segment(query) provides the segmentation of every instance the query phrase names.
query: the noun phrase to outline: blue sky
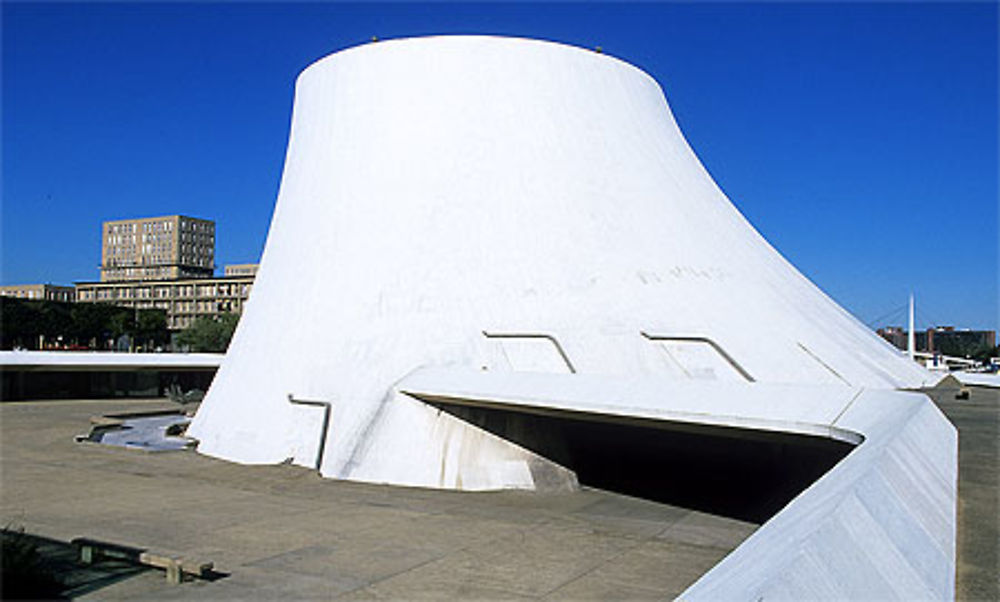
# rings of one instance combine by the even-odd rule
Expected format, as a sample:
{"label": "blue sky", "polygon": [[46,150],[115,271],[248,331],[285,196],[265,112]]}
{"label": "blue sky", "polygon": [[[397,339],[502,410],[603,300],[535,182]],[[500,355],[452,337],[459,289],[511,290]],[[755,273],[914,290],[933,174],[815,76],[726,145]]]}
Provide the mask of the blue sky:
{"label": "blue sky", "polygon": [[716,181],[754,225],[805,274],[865,323],[885,315],[898,324],[909,291],[917,293],[919,327],[934,323],[998,329],[998,4],[710,3],[442,4],[277,4],[3,3],[2,14],[2,206],[0,210],[0,280],[3,284],[96,280],[100,253],[99,223],[109,219],[179,213],[217,220],[217,264],[257,261],[261,253],[279,184],[297,73],[317,58],[370,39],[446,33],[486,33],[543,38],[588,47],[596,46],[647,71],[662,85],[684,133]]}

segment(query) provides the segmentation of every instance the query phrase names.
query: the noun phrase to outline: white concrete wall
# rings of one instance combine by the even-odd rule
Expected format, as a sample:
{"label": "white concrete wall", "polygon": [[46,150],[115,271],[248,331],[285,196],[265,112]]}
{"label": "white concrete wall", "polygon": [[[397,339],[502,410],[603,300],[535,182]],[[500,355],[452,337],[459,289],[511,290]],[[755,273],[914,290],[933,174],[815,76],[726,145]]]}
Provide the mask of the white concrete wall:
{"label": "white concrete wall", "polygon": [[867,390],[847,408],[834,425],[864,434],[865,441],[834,468],[758,530],[738,548],[680,596],[685,600],[803,600],[807,599],[868,600],[951,600],[955,594],[958,446],[957,431],[927,397],[922,394]]}

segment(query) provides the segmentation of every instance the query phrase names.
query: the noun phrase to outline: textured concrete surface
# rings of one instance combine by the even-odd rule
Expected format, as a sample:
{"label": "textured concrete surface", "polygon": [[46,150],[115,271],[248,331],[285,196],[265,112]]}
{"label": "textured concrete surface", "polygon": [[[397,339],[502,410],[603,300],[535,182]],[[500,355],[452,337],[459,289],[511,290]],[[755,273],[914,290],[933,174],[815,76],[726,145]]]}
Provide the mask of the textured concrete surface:
{"label": "textured concrete surface", "polygon": [[955,597],[958,458],[958,431],[925,394],[867,388],[850,404],[832,426],[863,435],[865,441],[761,527],[736,550],[682,594],[687,600],[864,600],[947,600]]}
{"label": "textured concrete surface", "polygon": [[0,404],[0,479],[0,520],[36,534],[66,541],[83,536],[211,561],[229,576],[217,581],[168,586],[159,572],[146,573],[89,594],[96,599],[177,599],[456,598],[649,599],[675,596],[720,560],[757,528],[752,524],[594,490],[571,493],[536,494],[527,492],[465,493],[369,485],[320,479],[314,472],[294,466],[241,466],[186,452],[157,453],[73,443],[73,436],[87,431],[89,416],[131,408],[148,410],[171,405],[160,401],[50,401]]}
{"label": "textured concrete surface", "polygon": [[207,455],[247,462],[292,462],[313,467],[321,425],[320,412],[288,403],[288,396],[333,404],[321,466],[324,475],[368,482],[484,489],[527,485],[534,461],[442,413],[402,399],[387,400],[387,392],[418,366],[446,366],[493,373],[555,372],[640,378],[651,374],[678,381],[727,380],[865,387],[914,387],[937,383],[935,376],[891,347],[812,284],[754,230],[714,182],[684,138],[655,79],[621,60],[592,50],[537,40],[484,36],[432,36],[367,43],[321,58],[297,77],[287,156],[273,218],[252,293],[228,353],[190,428]]}
{"label": "textured concrete surface", "polygon": [[997,553],[1000,542],[1000,505],[998,499],[1000,464],[998,460],[1000,445],[1000,391],[981,387],[970,387],[971,396],[965,400],[955,399],[955,389],[941,389],[931,393],[932,398],[959,430],[959,473],[957,570],[956,597],[961,600],[1000,600],[1000,558]]}

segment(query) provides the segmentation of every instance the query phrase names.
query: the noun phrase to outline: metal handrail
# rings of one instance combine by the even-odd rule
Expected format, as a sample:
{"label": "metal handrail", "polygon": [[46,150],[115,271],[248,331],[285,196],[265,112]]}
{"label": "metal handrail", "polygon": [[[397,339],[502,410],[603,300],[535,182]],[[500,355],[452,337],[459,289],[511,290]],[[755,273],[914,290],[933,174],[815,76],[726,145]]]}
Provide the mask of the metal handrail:
{"label": "metal handrail", "polygon": [[514,339],[519,338],[544,339],[553,343],[570,372],[575,374],[577,372],[574,366],[558,340],[554,336],[543,333],[505,333],[489,332],[484,330],[482,333],[486,338],[509,338]]}
{"label": "metal handrail", "polygon": [[325,447],[332,408],[331,402],[325,401],[295,399],[291,393],[288,393],[288,399],[291,404],[324,408],[324,414],[317,454],[315,465],[315,470],[320,470],[325,451]]}
{"label": "metal handrail", "polygon": [[651,334],[640,330],[640,334],[648,340],[659,341],[669,341],[702,342],[708,344],[716,351],[742,376],[749,382],[756,382],[754,378],[733,358],[718,344],[709,337],[701,335],[667,335]]}

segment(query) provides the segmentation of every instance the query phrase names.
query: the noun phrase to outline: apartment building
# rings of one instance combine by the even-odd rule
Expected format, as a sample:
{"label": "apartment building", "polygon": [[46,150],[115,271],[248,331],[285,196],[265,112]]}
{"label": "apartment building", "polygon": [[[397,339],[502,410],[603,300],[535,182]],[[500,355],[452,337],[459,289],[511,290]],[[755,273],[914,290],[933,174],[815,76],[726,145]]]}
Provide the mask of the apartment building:
{"label": "apartment building", "polygon": [[75,299],[75,290],[73,287],[48,284],[26,284],[24,285],[10,285],[0,286],[0,297],[13,297],[25,299],[31,299],[66,302],[73,302]]}
{"label": "apartment building", "polygon": [[254,275],[111,282],[80,282],[76,284],[76,302],[99,302],[128,307],[164,309],[167,313],[167,327],[172,330],[186,329],[197,317],[212,316],[230,312],[241,313],[254,281]]}
{"label": "apartment building", "polygon": [[[989,330],[956,329],[952,326],[938,326],[915,332],[915,350],[920,352],[950,354],[960,356],[981,348],[993,348],[996,344],[996,332]],[[908,334],[905,328],[898,326],[889,326],[876,330],[877,334],[901,350],[906,350],[907,346]]]}
{"label": "apartment building", "polygon": [[215,225],[213,221],[178,215],[121,220],[104,222],[102,226],[102,245],[101,282],[109,282],[208,277],[214,274]]}
{"label": "apartment building", "polygon": [[224,276],[214,277],[215,225],[214,221],[178,215],[109,221],[102,223],[102,262],[99,282],[77,282],[75,288],[76,301],[83,303],[108,303],[124,307],[164,309],[167,314],[168,329],[179,330],[186,328],[199,317],[241,312],[253,285],[257,264],[241,264],[224,266]]}

